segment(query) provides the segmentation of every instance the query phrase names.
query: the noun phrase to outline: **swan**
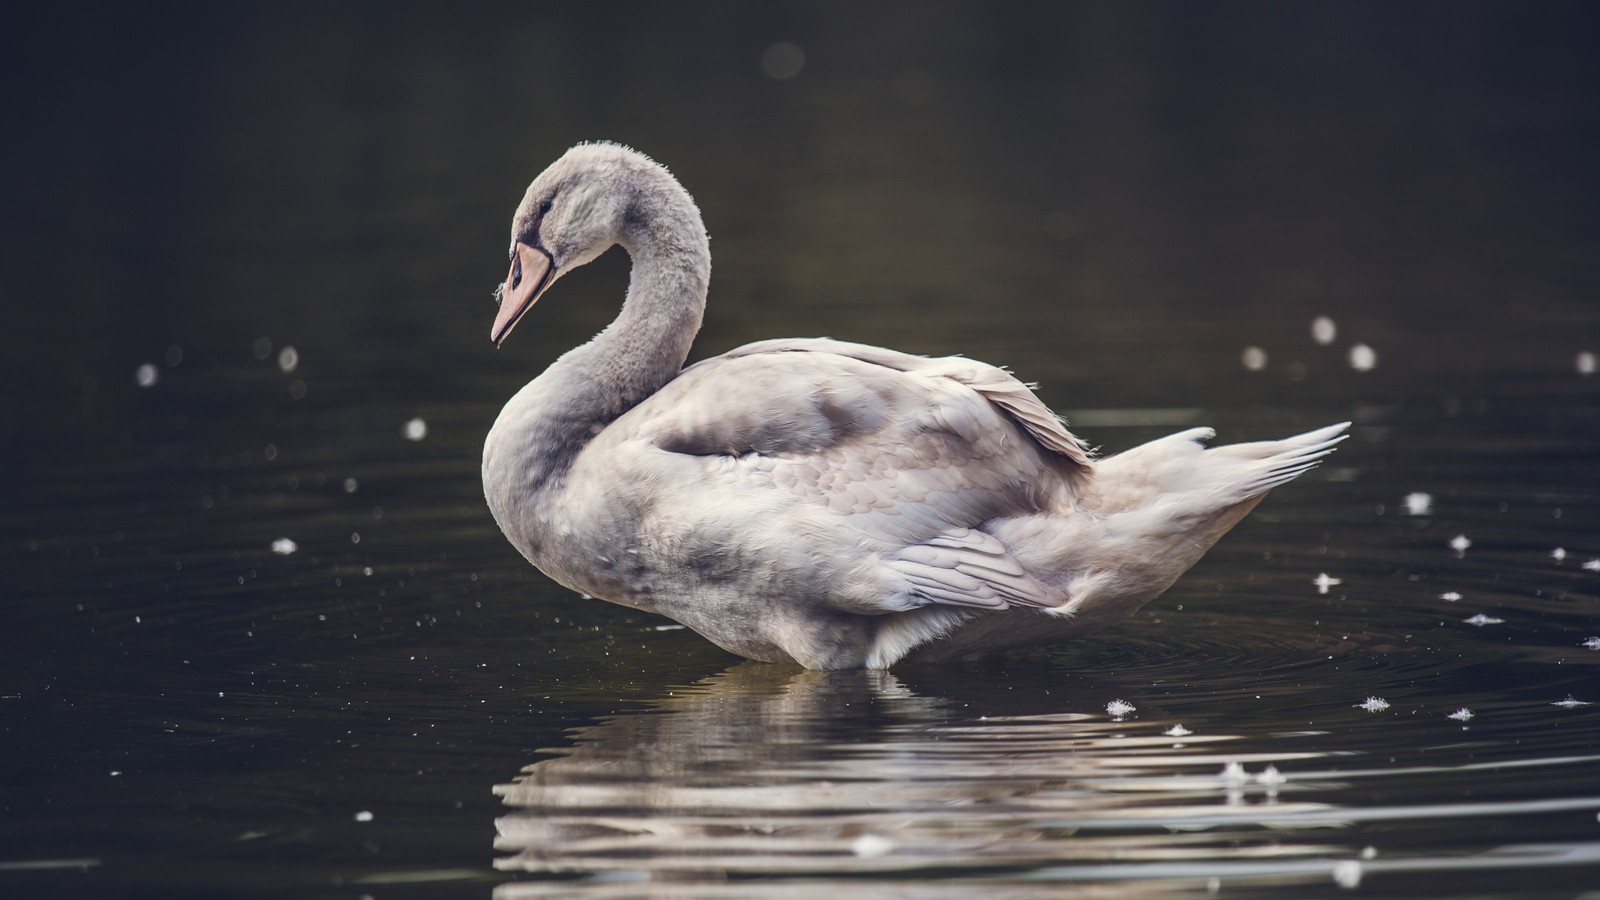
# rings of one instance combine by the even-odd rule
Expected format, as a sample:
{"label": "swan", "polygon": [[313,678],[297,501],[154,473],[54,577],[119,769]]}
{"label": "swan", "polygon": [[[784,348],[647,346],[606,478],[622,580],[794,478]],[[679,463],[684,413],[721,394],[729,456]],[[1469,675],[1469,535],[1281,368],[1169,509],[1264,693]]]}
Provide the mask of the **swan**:
{"label": "swan", "polygon": [[708,237],[694,200],[667,169],[641,153],[614,143],[584,143],[570,149],[532,182],[512,218],[510,260],[490,338],[497,348],[555,281],[618,244],[632,257],[630,284],[619,314],[598,336],[566,353],[511,398],[488,433],[481,462],[486,500],[500,529],[523,556],[554,581],[587,595],[672,618],[735,655],[816,669],[886,668],[898,662],[947,660],[1023,650],[1082,636],[1114,624],[1163,592],[1271,490],[1310,469],[1343,439],[1347,422],[1278,440],[1207,448],[1212,429],[1191,429],[1100,459],[1026,385],[1001,368],[962,357],[931,358],[831,339],[766,339],[684,368],[705,307],[710,271]]}

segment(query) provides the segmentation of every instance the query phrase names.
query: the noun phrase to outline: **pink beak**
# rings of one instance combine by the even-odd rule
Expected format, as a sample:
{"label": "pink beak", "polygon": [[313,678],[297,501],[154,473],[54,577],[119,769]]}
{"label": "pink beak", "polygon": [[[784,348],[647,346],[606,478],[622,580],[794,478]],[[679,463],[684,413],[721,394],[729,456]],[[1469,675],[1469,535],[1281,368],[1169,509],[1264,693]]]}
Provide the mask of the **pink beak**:
{"label": "pink beak", "polygon": [[531,308],[551,282],[554,270],[553,259],[544,249],[520,241],[516,243],[509,273],[502,287],[499,310],[491,332],[491,341],[498,348],[527,311]]}

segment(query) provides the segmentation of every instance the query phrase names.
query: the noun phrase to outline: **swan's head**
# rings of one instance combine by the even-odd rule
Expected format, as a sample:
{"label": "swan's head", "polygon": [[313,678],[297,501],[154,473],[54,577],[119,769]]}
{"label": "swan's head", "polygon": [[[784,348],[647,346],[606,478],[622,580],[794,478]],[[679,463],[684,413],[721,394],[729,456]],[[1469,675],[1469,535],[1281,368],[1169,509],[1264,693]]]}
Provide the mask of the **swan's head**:
{"label": "swan's head", "polygon": [[666,189],[682,193],[682,189],[665,169],[639,152],[613,143],[591,143],[573,147],[532,181],[512,221],[509,275],[496,293],[500,304],[490,337],[497,348],[548,287],[566,272],[590,262],[615,244],[629,245],[627,232],[631,213],[645,199]]}

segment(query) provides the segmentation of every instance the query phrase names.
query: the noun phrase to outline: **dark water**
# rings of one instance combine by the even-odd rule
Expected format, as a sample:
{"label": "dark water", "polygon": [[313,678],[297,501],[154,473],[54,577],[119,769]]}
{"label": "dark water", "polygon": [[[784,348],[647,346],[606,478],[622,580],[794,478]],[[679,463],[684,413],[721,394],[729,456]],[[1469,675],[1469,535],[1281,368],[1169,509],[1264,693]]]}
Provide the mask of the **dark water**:
{"label": "dark water", "polygon": [[[1600,502],[1600,376],[1582,374],[1580,353],[1600,353],[1600,21],[1587,5],[1009,7],[525,5],[452,13],[424,7],[8,7],[2,14],[1,445],[11,475],[0,499],[0,888],[5,896],[1147,896],[1166,893],[1593,896],[1600,887],[1600,648]],[[561,284],[498,354],[486,342],[509,215],[527,180],[574,141],[602,137],[628,141],[671,165],[703,205],[717,263],[702,356],[760,337],[819,334],[1009,364],[1107,452],[1201,422],[1228,440],[1273,437],[1352,417],[1356,434],[1325,468],[1276,493],[1167,595],[1097,640],[993,665],[831,675],[739,662],[671,623],[574,597],[529,569],[496,531],[479,494],[477,453],[498,406],[541,366],[608,320],[625,284],[626,258],[611,256]],[[1328,345],[1312,339],[1316,316],[1337,323]],[[1370,371],[1351,367],[1356,344],[1376,354]]]}

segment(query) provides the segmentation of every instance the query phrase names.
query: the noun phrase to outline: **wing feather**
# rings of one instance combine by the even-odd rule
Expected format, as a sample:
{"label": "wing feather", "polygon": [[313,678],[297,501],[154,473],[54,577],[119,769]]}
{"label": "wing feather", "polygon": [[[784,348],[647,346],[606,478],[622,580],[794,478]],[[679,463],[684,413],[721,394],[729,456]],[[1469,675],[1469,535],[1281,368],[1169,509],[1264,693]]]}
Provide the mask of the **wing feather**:
{"label": "wing feather", "polygon": [[1068,488],[1073,473],[1090,465],[1089,451],[1024,384],[1000,368],[961,358],[929,358],[818,338],[759,342],[692,366],[607,429],[616,440],[632,435],[680,459],[700,457],[705,500],[734,509],[781,509],[792,503],[815,510],[803,540],[833,541],[819,556],[832,560],[846,554],[862,589],[839,603],[853,611],[892,612],[933,604],[980,609],[1063,607],[1068,598],[1030,575],[999,540],[980,529],[991,519],[1041,512],[1057,502],[1054,492]]}

